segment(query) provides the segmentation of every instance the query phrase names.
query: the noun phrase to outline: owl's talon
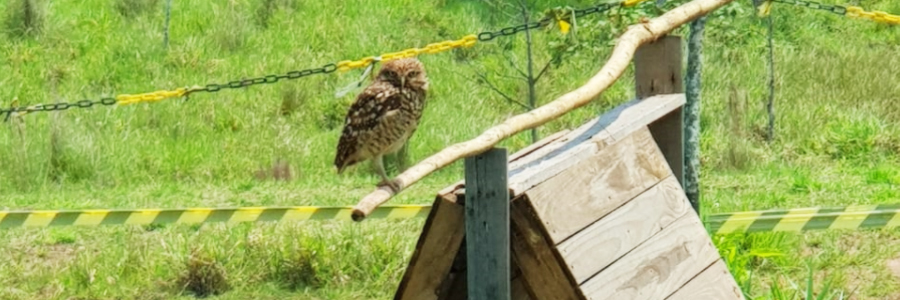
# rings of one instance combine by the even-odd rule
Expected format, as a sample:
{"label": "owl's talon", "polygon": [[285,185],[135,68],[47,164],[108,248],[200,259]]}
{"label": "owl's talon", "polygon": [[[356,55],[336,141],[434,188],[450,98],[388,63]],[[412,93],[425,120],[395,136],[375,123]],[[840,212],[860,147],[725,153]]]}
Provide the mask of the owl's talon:
{"label": "owl's talon", "polygon": [[398,181],[394,179],[395,180],[384,180],[380,181],[377,185],[378,188],[385,186],[387,186],[391,188],[394,194],[398,193],[400,191],[400,187]]}

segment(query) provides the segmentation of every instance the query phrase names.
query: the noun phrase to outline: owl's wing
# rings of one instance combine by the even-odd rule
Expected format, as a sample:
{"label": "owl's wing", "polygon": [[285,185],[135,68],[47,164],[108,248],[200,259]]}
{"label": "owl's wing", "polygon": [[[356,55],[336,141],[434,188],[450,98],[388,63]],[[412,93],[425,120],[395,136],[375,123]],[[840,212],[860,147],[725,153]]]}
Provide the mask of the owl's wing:
{"label": "owl's wing", "polygon": [[350,107],[346,116],[343,130],[338,145],[334,164],[340,173],[344,167],[354,164],[360,159],[354,157],[359,150],[362,142],[360,138],[365,133],[373,129],[386,118],[397,113],[401,106],[401,96],[398,89],[385,82],[375,82],[358,95],[355,101]]}

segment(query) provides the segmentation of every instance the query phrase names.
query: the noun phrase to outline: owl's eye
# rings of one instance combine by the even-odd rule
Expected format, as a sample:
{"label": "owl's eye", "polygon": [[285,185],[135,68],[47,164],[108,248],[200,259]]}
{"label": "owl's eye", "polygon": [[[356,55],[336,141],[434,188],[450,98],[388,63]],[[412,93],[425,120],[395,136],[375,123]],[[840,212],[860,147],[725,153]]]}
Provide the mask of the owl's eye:
{"label": "owl's eye", "polygon": [[408,73],[408,77],[413,78],[411,77],[416,77],[420,74],[419,73],[418,71],[410,71],[412,72]]}

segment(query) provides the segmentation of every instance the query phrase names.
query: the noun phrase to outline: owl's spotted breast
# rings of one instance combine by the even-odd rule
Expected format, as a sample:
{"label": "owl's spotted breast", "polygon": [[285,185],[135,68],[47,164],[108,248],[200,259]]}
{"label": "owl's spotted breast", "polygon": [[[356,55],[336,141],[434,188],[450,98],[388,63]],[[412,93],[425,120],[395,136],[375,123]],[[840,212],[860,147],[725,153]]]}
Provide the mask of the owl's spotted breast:
{"label": "owl's spotted breast", "polygon": [[401,90],[383,81],[372,85],[361,93],[354,104],[352,104],[345,120],[345,125],[338,146],[338,152],[334,163],[340,172],[347,166],[369,158],[380,153],[389,153],[396,152],[415,130],[421,117],[424,104],[425,91]]}

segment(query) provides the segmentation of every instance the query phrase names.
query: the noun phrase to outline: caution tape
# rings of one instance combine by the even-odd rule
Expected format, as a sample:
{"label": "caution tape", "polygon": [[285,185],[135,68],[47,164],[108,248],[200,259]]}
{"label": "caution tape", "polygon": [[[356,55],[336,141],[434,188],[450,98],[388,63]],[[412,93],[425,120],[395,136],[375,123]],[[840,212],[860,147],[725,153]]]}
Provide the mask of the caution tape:
{"label": "caution tape", "polygon": [[[293,207],[258,207],[212,208],[160,209],[110,209],[64,210],[6,211],[0,211],[0,228],[29,227],[71,226],[122,225],[175,224],[266,222],[318,220],[351,220],[352,207],[348,206],[319,207],[311,206],[297,206]],[[430,213],[431,205],[396,205],[377,208],[369,218],[396,219],[407,219],[425,217]]]}
{"label": "caution tape", "polygon": [[[340,220],[351,221],[352,206],[294,206],[288,207],[187,208],[177,209],[102,209],[66,210],[0,211],[0,229],[22,227],[77,226],[224,223],[259,222],[281,222],[315,220]],[[810,230],[874,228],[887,228],[900,227],[900,204],[883,204],[879,205],[858,205],[842,207],[810,208],[799,208],[784,210],[768,210],[713,214],[707,217],[704,222],[711,234],[716,235],[736,233],[771,232],[798,232]],[[431,210],[431,205],[393,205],[379,207],[367,218],[384,219],[410,219],[427,217]]]}
{"label": "caution tape", "polygon": [[711,215],[705,222],[711,234],[747,233],[756,232],[797,232],[811,230],[841,229],[878,228],[890,228],[900,226],[900,204],[883,204],[879,205],[858,205],[842,207],[824,208],[800,208],[785,210],[774,210],[741,212]]}

